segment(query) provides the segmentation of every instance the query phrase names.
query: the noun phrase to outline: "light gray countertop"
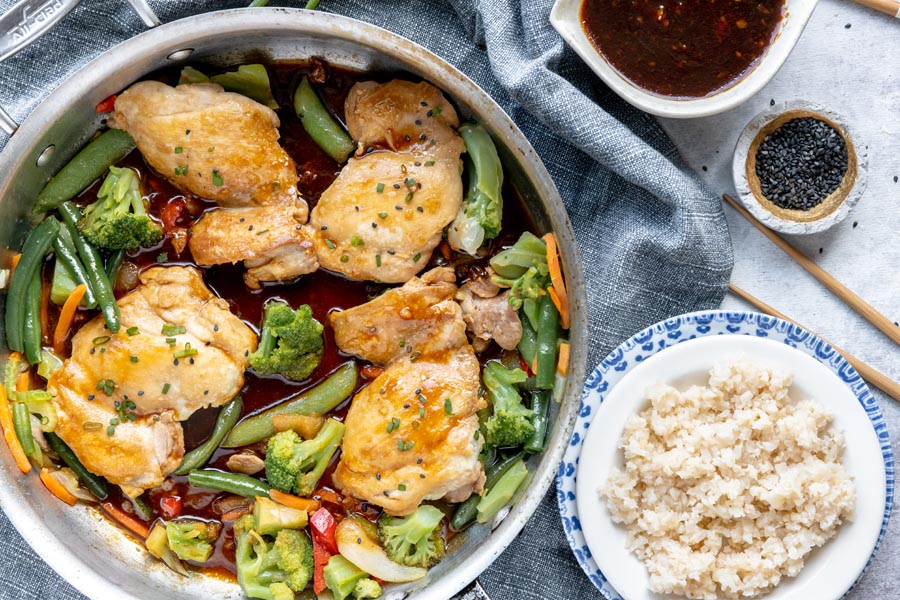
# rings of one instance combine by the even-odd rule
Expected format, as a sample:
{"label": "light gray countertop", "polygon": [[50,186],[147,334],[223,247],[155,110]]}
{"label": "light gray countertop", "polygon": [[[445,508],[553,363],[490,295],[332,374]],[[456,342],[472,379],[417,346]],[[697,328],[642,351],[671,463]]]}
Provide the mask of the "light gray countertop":
{"label": "light gray countertop", "polygon": [[[761,92],[744,105],[722,114],[694,120],[661,119],[662,125],[673,138],[688,163],[698,170],[714,191],[735,194],[730,170],[735,142],[747,123],[771,104],[800,98],[822,104],[845,116],[851,127],[869,147],[868,189],[856,207],[844,221],[823,234],[788,237],[793,244],[896,323],[900,321],[900,184],[894,178],[900,176],[900,70],[897,65],[897,54],[900,49],[900,21],[844,0],[822,0],[794,51],[778,74]],[[896,380],[900,380],[900,348],[834,296],[729,207],[725,208],[735,253],[735,265],[732,282]],[[895,514],[875,561],[848,598],[855,600],[883,600],[900,598],[900,515]],[[876,395],[887,420],[895,456],[900,452],[900,405],[876,389]],[[729,294],[723,308],[752,308]]]}

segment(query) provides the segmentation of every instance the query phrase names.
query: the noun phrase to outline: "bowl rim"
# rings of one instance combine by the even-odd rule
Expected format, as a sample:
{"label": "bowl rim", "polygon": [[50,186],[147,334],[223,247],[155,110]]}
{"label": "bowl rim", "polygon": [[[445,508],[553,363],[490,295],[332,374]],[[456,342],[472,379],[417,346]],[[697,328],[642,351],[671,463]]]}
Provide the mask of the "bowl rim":
{"label": "bowl rim", "polygon": [[574,50],[599,78],[619,96],[637,108],[659,117],[686,119],[710,116],[729,110],[747,101],[764,87],[777,73],[798,41],[819,0],[785,0],[785,14],[777,32],[775,40],[767,47],[762,56],[751,70],[729,87],[706,97],[681,99],[661,96],[639,87],[620,74],[595,47],[583,30],[580,18],[580,11],[584,0],[556,0],[550,14],[550,22],[567,44]]}
{"label": "bowl rim", "polygon": [[[470,583],[506,549],[531,517],[553,480],[573,426],[587,361],[587,300],[580,254],[569,218],[552,178],[524,134],[493,98],[455,67],[422,46],[383,28],[344,16],[293,8],[274,7],[212,11],[174,21],[136,35],[104,52],[73,73],[36,107],[12,136],[0,156],[0,201],[10,194],[12,175],[33,164],[45,146],[39,143],[53,124],[66,114],[66,107],[90,94],[101,94],[104,76],[124,68],[135,57],[162,54],[163,58],[178,48],[198,48],[211,37],[281,33],[327,35],[356,44],[362,44],[383,55],[417,66],[425,79],[445,81],[437,85],[456,100],[466,96],[481,118],[497,126],[491,130],[507,143],[524,175],[534,185],[539,201],[547,213],[550,229],[555,233],[570,287],[571,337],[570,373],[565,385],[563,401],[545,451],[526,491],[506,517],[489,535],[479,553],[414,595],[420,598],[448,598]],[[6,453],[0,453],[0,506],[25,540],[50,567],[82,593],[94,599],[116,598],[138,600],[137,596],[117,586],[58,541],[34,508],[17,498],[11,478],[21,476]],[[34,479],[30,485],[40,487]]]}

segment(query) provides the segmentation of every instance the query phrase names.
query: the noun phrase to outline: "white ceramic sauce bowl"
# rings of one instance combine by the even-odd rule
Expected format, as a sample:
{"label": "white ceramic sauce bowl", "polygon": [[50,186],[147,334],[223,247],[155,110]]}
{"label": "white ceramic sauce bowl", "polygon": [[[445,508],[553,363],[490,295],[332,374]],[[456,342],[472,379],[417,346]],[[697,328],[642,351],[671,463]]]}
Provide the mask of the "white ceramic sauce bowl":
{"label": "white ceramic sauce bowl", "polygon": [[662,96],[639,87],[627,79],[609,64],[592,43],[584,31],[580,16],[583,0],[556,0],[550,15],[550,22],[562,37],[600,78],[616,93],[632,105],[644,111],[661,117],[678,118],[696,118],[720,113],[740,105],[754,95],[771,80],[785,61],[796,44],[815,8],[818,0],[785,0],[785,13],[774,40],[751,71],[730,87],[707,97],[695,98],[677,98]]}

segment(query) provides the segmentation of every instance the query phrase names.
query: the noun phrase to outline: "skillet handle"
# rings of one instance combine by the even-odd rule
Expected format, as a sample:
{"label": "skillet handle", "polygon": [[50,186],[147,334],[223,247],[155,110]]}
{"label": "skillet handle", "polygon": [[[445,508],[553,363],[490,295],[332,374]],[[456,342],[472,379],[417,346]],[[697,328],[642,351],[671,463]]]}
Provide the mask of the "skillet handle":
{"label": "skillet handle", "polygon": [[[0,62],[32,44],[51,29],[79,4],[80,0],[21,0],[8,11],[0,16]],[[158,26],[161,22],[145,0],[127,0],[148,28]],[[0,106],[0,131],[12,136],[18,127],[18,123]]]}

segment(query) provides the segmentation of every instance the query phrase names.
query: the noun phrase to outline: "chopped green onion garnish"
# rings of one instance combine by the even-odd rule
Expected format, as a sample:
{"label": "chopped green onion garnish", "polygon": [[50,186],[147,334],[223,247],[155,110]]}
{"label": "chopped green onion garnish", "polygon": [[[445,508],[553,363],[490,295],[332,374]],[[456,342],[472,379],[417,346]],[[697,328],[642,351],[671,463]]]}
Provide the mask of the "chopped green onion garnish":
{"label": "chopped green onion garnish", "polygon": [[383,193],[385,187],[384,183],[378,183],[376,187],[376,190],[378,194]]}
{"label": "chopped green onion garnish", "polygon": [[351,245],[355,247],[359,247],[364,246],[364,242],[359,236],[355,235],[353,236],[352,236],[350,241]]}
{"label": "chopped green onion garnish", "polygon": [[217,186],[218,187],[222,187],[220,186],[224,185],[224,181],[220,174],[219,174],[218,170],[213,170],[212,179],[213,184]]}
{"label": "chopped green onion garnish", "polygon": [[376,265],[377,267],[381,267],[382,263],[381,259],[381,255],[376,255],[375,258]]}
{"label": "chopped green onion garnish", "polygon": [[99,346],[105,344],[111,340],[111,337],[108,335],[104,335],[102,336],[98,336],[92,339],[92,345]]}
{"label": "chopped green onion garnish", "polygon": [[164,394],[164,395],[168,393],[170,389],[170,383],[165,383],[162,389],[162,394]]}
{"label": "chopped green onion garnish", "polygon": [[134,327],[129,327],[126,331],[127,335],[132,336],[136,335],[140,333],[139,328],[136,326],[132,326]]}
{"label": "chopped green onion garnish", "polygon": [[162,326],[161,334],[168,336],[178,335],[186,333],[186,327],[180,325],[176,325],[167,323]]}
{"label": "chopped green onion garnish", "polygon": [[178,146],[174,148],[174,153],[179,154],[183,153],[183,147],[179,146]]}
{"label": "chopped green onion garnish", "polygon": [[453,414],[453,410],[452,403],[450,398],[446,398],[444,402],[444,406],[445,414],[447,415],[451,415]]}
{"label": "chopped green onion garnish", "polygon": [[421,253],[416,253],[413,257],[413,262],[418,262],[421,258]]}

